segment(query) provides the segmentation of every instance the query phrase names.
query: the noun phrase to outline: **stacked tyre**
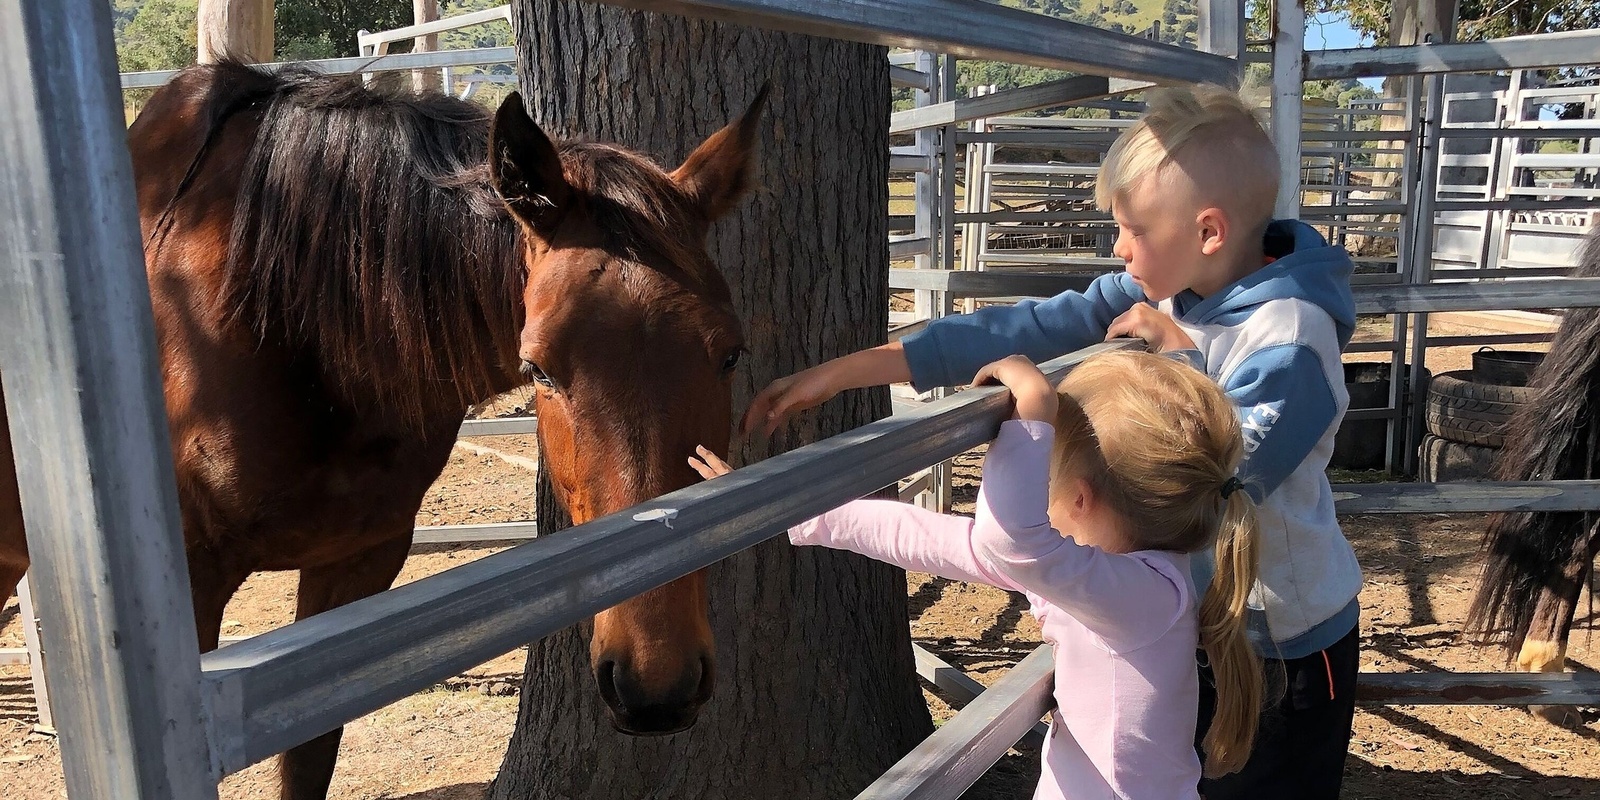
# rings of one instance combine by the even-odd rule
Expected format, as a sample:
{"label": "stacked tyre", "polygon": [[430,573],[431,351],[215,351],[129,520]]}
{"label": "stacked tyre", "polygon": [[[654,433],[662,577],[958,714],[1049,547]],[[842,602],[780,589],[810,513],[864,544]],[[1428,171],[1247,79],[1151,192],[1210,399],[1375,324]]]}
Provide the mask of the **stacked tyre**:
{"label": "stacked tyre", "polygon": [[1421,440],[1419,455],[1419,479],[1434,482],[1492,479],[1495,460],[1504,443],[1508,424],[1519,408],[1533,400],[1536,390],[1528,386],[1533,369],[1544,353],[1520,351],[1497,351],[1485,349],[1474,354],[1473,369],[1439,374],[1433,377],[1427,393],[1424,415],[1427,433]]}

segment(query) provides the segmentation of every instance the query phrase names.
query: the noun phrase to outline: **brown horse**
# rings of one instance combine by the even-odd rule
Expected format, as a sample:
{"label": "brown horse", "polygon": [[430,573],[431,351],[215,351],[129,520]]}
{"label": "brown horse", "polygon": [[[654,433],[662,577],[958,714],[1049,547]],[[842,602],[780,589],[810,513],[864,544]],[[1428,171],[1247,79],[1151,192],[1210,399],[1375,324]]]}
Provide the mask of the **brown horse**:
{"label": "brown horse", "polygon": [[[413,95],[304,71],[265,72],[228,63],[187,69],[154,94],[129,133],[201,650],[216,648],[224,605],[246,577],[256,570],[300,570],[297,619],[385,590],[402,568],[423,494],[445,465],[467,405],[531,380],[536,382],[542,461],[575,522],[583,523],[693,482],[686,458],[700,441],[726,451],[731,419],[730,377],[743,346],[728,287],[704,250],[706,231],[748,187],[761,99],[740,119],[705,142],[674,173],[615,145],[550,142],[512,95],[491,121],[481,108],[445,97]],[[703,579],[693,574],[597,616],[591,657],[601,693],[619,730],[639,734],[671,733],[691,725],[712,687],[712,651]],[[341,736],[337,730],[284,753],[280,766],[285,798],[324,798]],[[9,472],[0,476],[0,567],[26,566],[25,544],[7,520]]]}

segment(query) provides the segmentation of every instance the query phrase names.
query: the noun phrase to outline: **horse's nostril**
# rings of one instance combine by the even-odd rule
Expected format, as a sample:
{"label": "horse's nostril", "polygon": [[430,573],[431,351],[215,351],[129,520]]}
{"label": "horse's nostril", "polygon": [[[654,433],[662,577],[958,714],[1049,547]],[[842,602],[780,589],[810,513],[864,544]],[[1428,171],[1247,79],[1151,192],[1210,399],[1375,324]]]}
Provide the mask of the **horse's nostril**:
{"label": "horse's nostril", "polygon": [[617,674],[615,661],[609,661],[600,662],[596,670],[596,676],[598,689],[605,703],[610,707],[620,709],[622,705],[621,694],[615,682]]}
{"label": "horse's nostril", "polygon": [[694,698],[694,703],[703,703],[711,697],[714,683],[714,666],[712,660],[708,657],[702,656],[700,660],[701,674]]}

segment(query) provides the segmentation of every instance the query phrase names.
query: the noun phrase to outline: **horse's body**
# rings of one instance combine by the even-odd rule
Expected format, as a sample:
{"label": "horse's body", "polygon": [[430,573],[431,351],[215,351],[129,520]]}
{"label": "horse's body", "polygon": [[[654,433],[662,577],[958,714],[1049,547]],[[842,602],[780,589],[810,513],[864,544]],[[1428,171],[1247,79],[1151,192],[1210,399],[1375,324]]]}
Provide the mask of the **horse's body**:
{"label": "horse's body", "polygon": [[[1595,524],[1600,515],[1581,512],[1508,512],[1491,515],[1485,538],[1486,562],[1470,614],[1470,627],[1518,649],[1517,664],[1526,671],[1563,671],[1567,641],[1578,600],[1591,572],[1600,534]],[[1497,478],[1508,481],[1565,480],[1600,477],[1600,307],[1565,310],[1548,354],[1532,376],[1537,398],[1516,411],[1497,463]],[[1574,277],[1600,278],[1600,230],[1591,230],[1579,251]]]}
{"label": "horse's body", "polygon": [[[689,287],[662,256],[704,260],[703,227],[644,231],[649,221],[683,222],[640,199],[694,208],[692,195],[653,163],[606,145],[567,145],[557,153],[517,104],[496,152],[501,166],[491,182],[489,117],[481,108],[449,99],[368,90],[355,81],[294,72],[272,76],[234,63],[188,69],[155,93],[129,132],[200,648],[216,647],[225,603],[253,570],[300,570],[297,619],[385,590],[403,565],[424,492],[444,467],[468,404],[526,382],[528,347],[523,307],[539,309],[546,332],[563,301],[581,293],[589,332],[622,360],[597,359],[587,339],[543,337],[540,360],[584,386],[586,397],[652,395],[651,413],[562,401],[566,393],[540,389],[545,463],[579,523],[688,483],[685,438],[725,449],[730,417],[727,381],[701,382],[698,394],[638,375],[633,362],[669,363],[702,358],[705,338],[727,337],[727,319],[694,328],[701,337],[665,335],[723,313],[728,291],[713,269]],[[652,603],[618,606],[596,630],[595,666],[618,726],[634,733],[669,732],[689,725],[710,688],[710,641],[702,583],[694,576],[658,590]],[[286,752],[281,765],[284,798],[322,798],[331,776],[340,730]],[[536,200],[563,213],[534,226],[526,217],[528,193],[499,179],[530,150],[553,163],[565,195]],[[11,590],[27,562],[13,475],[0,469],[0,589]],[[714,155],[738,158],[745,169],[749,152],[723,148]],[[686,413],[691,424],[672,426],[674,413]],[[609,412],[595,431],[588,415]]]}

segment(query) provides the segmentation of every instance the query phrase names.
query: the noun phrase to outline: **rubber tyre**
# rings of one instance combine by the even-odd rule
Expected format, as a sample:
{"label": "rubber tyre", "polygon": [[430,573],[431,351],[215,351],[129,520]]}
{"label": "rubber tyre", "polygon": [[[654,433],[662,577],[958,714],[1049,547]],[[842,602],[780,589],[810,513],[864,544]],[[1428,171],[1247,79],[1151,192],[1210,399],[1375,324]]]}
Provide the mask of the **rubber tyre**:
{"label": "rubber tyre", "polygon": [[1419,446],[1419,480],[1427,483],[1462,481],[1483,481],[1492,479],[1495,463],[1499,453],[1499,449],[1459,443],[1430,435],[1424,435]]}
{"label": "rubber tyre", "polygon": [[1435,375],[1430,383],[1426,399],[1424,415],[1428,434],[1454,442],[1496,449],[1504,445],[1506,426],[1517,409],[1534,399],[1537,390],[1526,387],[1516,387],[1473,382],[1470,371],[1457,371]]}

